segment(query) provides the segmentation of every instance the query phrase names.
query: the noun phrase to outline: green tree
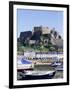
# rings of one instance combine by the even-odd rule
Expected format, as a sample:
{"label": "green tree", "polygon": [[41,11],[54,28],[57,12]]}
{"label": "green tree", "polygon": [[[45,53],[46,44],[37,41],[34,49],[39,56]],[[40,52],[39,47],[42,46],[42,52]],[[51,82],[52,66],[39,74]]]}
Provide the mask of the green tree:
{"label": "green tree", "polygon": [[25,47],[23,46],[22,45],[19,49],[20,53],[21,51],[24,56],[24,51]]}

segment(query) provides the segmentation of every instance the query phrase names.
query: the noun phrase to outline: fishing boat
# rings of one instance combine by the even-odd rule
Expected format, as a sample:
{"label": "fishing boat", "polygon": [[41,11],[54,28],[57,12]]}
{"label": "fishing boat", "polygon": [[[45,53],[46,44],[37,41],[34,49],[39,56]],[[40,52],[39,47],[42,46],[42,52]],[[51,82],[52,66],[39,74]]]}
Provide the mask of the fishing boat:
{"label": "fishing boat", "polygon": [[27,70],[26,72],[25,70],[21,79],[22,80],[26,80],[39,79],[52,79],[54,76],[56,72],[57,71],[33,71]]}
{"label": "fishing boat", "polygon": [[23,59],[18,59],[17,66],[17,71],[21,71],[28,70],[33,70],[34,66],[34,64],[30,61],[28,59],[22,58]]}
{"label": "fishing boat", "polygon": [[59,66],[63,64],[60,62],[54,62],[50,65],[53,67]]}
{"label": "fishing boat", "polygon": [[57,71],[63,71],[63,65],[59,66],[58,66],[54,69]]}

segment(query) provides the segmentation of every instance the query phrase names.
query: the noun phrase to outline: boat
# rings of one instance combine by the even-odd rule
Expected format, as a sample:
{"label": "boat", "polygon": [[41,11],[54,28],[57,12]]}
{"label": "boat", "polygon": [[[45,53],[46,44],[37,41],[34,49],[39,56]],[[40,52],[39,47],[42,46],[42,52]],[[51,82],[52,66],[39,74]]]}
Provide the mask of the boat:
{"label": "boat", "polygon": [[57,71],[63,71],[63,66],[58,66],[54,69]]}
{"label": "boat", "polygon": [[60,62],[54,62],[50,65],[53,67],[59,66],[63,64]]}
{"label": "boat", "polygon": [[21,74],[23,75],[21,79],[22,80],[28,80],[41,79],[52,79],[55,75],[56,71],[36,71],[32,70],[34,71],[27,70],[23,72],[25,73]]}
{"label": "boat", "polygon": [[17,71],[21,71],[28,70],[33,70],[34,66],[34,64],[30,61],[28,59],[22,58],[23,59],[18,59],[17,66]]}

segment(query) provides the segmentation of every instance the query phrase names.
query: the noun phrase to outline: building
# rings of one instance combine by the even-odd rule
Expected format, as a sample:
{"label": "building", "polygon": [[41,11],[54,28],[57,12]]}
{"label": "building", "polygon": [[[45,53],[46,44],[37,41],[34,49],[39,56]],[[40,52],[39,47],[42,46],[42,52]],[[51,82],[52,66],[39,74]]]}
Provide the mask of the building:
{"label": "building", "polygon": [[39,27],[34,27],[34,33],[39,31],[40,32],[43,34],[49,34],[50,33],[50,29],[48,27],[38,26]]}
{"label": "building", "polygon": [[35,52],[30,51],[26,51],[25,53],[24,51],[24,57],[31,59],[35,57]]}
{"label": "building", "polygon": [[34,40],[29,40],[29,45],[35,44],[37,42]]}
{"label": "building", "polygon": [[20,35],[20,39],[21,41],[30,40],[30,39],[32,36],[32,32],[30,31],[24,31],[26,32],[21,32]]}
{"label": "building", "polygon": [[62,38],[59,34],[55,29],[54,27],[50,32],[52,38],[57,39],[61,39]]}
{"label": "building", "polygon": [[48,27],[41,27],[42,30],[42,34],[50,34],[50,30],[51,31]]}
{"label": "building", "polygon": [[21,32],[20,35],[20,39],[19,37],[18,41],[23,42],[28,45],[30,44],[30,45],[34,44],[35,45],[39,45],[41,43],[45,44],[44,45],[44,46],[48,46],[49,42],[50,43],[53,45],[57,46],[59,48],[63,48],[63,40],[61,36],[55,29],[56,28],[50,29],[48,28],[50,27],[37,26],[36,28],[36,25],[33,29],[33,31],[29,31]]}
{"label": "building", "polygon": [[63,40],[61,36],[59,34],[55,29],[52,29],[50,33],[51,33],[51,42],[52,44],[57,46],[59,48],[63,48]]}
{"label": "building", "polygon": [[50,33],[51,30],[47,27],[39,26],[35,27],[34,26],[33,33],[32,39],[37,41],[38,43],[42,41],[42,43],[43,41],[45,45],[49,45],[48,44]]}

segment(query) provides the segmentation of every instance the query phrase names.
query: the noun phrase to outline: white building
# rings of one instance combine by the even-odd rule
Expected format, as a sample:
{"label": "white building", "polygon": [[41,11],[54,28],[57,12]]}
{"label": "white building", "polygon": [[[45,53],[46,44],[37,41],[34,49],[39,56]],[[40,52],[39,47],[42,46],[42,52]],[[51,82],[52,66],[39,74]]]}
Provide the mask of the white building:
{"label": "white building", "polygon": [[30,58],[33,59],[35,56],[35,52],[30,51],[26,51],[25,53],[24,51],[24,55],[26,58]]}
{"label": "white building", "polygon": [[43,53],[37,52],[39,53],[31,52],[25,52],[24,55],[26,58],[30,58],[31,59],[36,58],[40,59],[38,58],[48,58],[46,59],[51,58],[55,58],[55,57],[59,58],[63,58],[64,57],[63,54],[51,54]]}

